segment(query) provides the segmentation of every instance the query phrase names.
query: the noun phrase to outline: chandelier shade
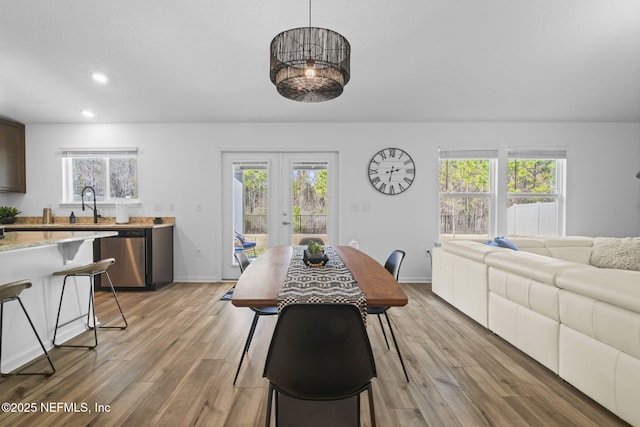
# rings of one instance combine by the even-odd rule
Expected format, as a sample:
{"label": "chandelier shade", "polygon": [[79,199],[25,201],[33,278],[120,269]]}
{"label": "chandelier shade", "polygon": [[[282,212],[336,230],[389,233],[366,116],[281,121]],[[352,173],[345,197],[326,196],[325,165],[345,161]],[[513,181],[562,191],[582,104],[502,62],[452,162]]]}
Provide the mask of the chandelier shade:
{"label": "chandelier shade", "polygon": [[351,50],[349,42],[343,36],[336,32],[328,29],[309,26],[287,30],[275,36],[271,43],[270,52],[270,78],[280,94],[289,99],[302,102],[320,102],[334,99],[342,94],[344,86],[350,81],[350,56]]}

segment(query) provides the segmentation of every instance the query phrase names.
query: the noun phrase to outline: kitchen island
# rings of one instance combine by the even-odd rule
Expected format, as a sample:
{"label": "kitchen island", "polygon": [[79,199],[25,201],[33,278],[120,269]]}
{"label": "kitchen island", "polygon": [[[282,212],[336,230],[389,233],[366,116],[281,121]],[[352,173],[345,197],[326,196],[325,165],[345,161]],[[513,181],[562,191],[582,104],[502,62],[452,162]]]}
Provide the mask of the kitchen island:
{"label": "kitchen island", "polygon": [[[115,236],[118,232],[110,231],[12,231],[0,240],[0,284],[25,279],[30,280],[33,286],[22,293],[21,298],[45,347],[52,348],[52,340],[62,285],[63,276],[52,276],[53,272],[93,262],[93,242],[97,239]],[[40,356],[41,349],[17,303],[7,303],[4,308],[4,321],[5,327],[2,345],[2,372],[8,372]],[[68,282],[65,294],[65,303],[62,308],[61,320],[74,318],[87,311],[89,292],[88,278],[80,277]],[[82,318],[71,323],[59,332],[59,341],[65,341],[88,329]]]}

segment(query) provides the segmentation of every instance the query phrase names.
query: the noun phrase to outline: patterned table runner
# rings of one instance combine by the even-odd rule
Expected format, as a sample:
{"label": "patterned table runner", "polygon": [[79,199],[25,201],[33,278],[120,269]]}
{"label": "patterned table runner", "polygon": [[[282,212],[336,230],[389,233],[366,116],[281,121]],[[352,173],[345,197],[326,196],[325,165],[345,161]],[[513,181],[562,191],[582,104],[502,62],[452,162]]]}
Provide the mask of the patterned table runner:
{"label": "patterned table runner", "polygon": [[324,267],[307,267],[303,261],[303,253],[306,246],[294,246],[291,260],[284,283],[278,295],[278,305],[279,311],[288,304],[303,302],[312,303],[348,303],[358,305],[363,319],[366,325],[367,304],[365,296],[362,292],[350,271],[346,266],[335,249],[329,246],[324,246],[325,252],[329,259]]}

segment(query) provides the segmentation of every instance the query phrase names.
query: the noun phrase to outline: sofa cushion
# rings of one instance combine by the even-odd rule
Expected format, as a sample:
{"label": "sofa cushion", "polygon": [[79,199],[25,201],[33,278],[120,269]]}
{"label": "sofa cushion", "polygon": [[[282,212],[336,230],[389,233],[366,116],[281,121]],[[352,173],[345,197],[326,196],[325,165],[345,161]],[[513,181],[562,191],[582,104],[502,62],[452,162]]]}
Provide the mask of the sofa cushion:
{"label": "sofa cushion", "polygon": [[550,285],[555,285],[556,275],[560,272],[568,269],[584,267],[579,264],[568,261],[561,260],[527,252],[519,251],[503,251],[486,255],[485,262],[490,266],[523,276]]}
{"label": "sofa cushion", "polygon": [[590,264],[596,267],[640,271],[640,238],[634,238],[630,237],[624,238],[612,238],[599,237],[595,238],[590,260]]}
{"label": "sofa cushion", "polygon": [[549,248],[572,247],[592,247],[594,243],[594,238],[590,237],[574,236],[570,236],[566,237],[548,237],[544,239],[544,243],[545,247]]}
{"label": "sofa cushion", "polygon": [[555,284],[560,288],[565,289],[584,296],[640,313],[640,272],[615,269],[603,269],[585,266],[583,268],[564,271],[559,273]]}
{"label": "sofa cushion", "polygon": [[443,250],[479,262],[484,262],[485,256],[493,252],[500,251],[505,251],[505,249],[486,245],[483,243],[471,240],[442,240],[442,246]]}

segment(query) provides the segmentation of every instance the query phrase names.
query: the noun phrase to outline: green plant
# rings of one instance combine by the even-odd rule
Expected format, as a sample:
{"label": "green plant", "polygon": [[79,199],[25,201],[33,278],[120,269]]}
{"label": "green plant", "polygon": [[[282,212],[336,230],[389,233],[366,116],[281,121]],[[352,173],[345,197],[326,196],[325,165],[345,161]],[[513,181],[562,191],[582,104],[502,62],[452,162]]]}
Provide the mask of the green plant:
{"label": "green plant", "polygon": [[322,251],[323,247],[318,242],[314,241],[310,241],[307,245],[308,252],[311,254],[320,254]]}
{"label": "green plant", "polygon": [[12,207],[4,206],[0,206],[0,218],[7,217],[14,217],[21,213],[21,211],[18,211],[16,208]]}

